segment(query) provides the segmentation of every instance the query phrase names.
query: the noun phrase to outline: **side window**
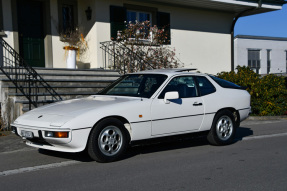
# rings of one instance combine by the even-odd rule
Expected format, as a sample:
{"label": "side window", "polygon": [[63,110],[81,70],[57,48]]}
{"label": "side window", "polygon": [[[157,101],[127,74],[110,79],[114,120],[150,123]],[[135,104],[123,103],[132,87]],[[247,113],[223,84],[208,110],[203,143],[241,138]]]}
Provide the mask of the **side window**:
{"label": "side window", "polygon": [[185,98],[196,97],[197,95],[197,93],[194,78],[191,76],[183,76],[179,77],[176,77],[172,79],[169,83],[164,89],[161,93],[158,98],[161,99],[163,99],[166,92],[175,91],[177,91],[179,94],[179,98]]}
{"label": "side window", "polygon": [[212,84],[206,77],[198,76],[197,77],[198,85],[201,97],[202,96],[207,95],[215,92],[216,90],[216,89]]}

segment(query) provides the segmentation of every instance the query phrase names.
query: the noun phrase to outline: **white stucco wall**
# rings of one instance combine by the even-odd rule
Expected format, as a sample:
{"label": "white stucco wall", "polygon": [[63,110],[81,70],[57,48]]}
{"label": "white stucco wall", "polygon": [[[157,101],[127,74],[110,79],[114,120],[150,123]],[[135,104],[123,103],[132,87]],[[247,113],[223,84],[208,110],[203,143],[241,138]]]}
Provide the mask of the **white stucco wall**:
{"label": "white stucco wall", "polygon": [[[164,6],[156,4],[150,4],[133,1],[113,1],[95,0],[93,4],[92,10],[95,21],[94,25],[88,27],[88,31],[87,39],[89,46],[90,55],[85,58],[85,62],[90,62],[92,68],[98,68],[104,66],[103,52],[100,48],[100,42],[106,41],[110,40],[109,7],[111,5],[123,6],[124,3],[153,7],[157,7],[158,11],[170,13],[171,23],[171,46],[175,48],[177,55],[185,65],[185,67],[192,68],[196,68],[203,72],[214,74],[223,71],[231,71],[231,35],[229,34],[232,21],[233,15],[229,13],[224,13],[193,9],[180,7]],[[83,5],[84,10],[87,9]]]}
{"label": "white stucco wall", "polygon": [[260,50],[261,69],[260,69],[259,73],[262,74],[266,74],[267,72],[267,50],[271,50],[271,64],[270,73],[286,73],[286,58],[287,44],[287,40],[267,40],[262,37],[262,39],[254,39],[236,38],[235,41],[235,68],[237,65],[244,66],[248,66],[248,50],[251,49],[255,49]]}
{"label": "white stucco wall", "polygon": [[[110,5],[114,5],[123,6],[125,3],[130,4],[157,8],[161,12],[165,12],[170,13],[171,24],[171,46],[175,48],[177,55],[187,68],[196,68],[202,72],[207,73],[215,74],[222,71],[231,71],[231,39],[230,30],[233,18],[233,14],[229,13],[214,11],[188,8],[189,7],[179,7],[157,4],[145,3],[141,1],[113,0],[88,0],[86,1],[78,1],[78,23],[83,26],[86,35],[86,39],[89,48],[86,53],[81,57],[81,61],[90,63],[91,68],[99,68],[104,66],[103,53],[99,43],[105,41],[110,41]],[[57,28],[58,16],[58,0],[50,0],[50,5],[52,49],[52,59],[54,68],[66,68],[65,53],[64,47],[65,43],[61,42],[59,36]],[[18,39],[13,36],[12,25],[12,16],[10,9],[12,3],[8,0],[2,0],[4,9],[3,11],[4,19],[4,28],[7,29],[11,28],[11,32],[6,39],[12,47],[14,45],[14,39]],[[92,10],[92,20],[88,21],[86,19],[85,11],[89,5]]]}

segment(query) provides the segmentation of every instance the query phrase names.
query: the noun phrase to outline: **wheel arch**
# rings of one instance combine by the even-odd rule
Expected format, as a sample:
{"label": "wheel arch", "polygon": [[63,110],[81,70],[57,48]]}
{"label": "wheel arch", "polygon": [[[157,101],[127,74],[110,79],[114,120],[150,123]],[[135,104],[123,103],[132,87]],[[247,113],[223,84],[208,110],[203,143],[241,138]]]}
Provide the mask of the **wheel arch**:
{"label": "wheel arch", "polygon": [[[92,129],[96,127],[98,123],[99,124],[102,121],[109,118],[113,118],[117,119],[122,122],[125,128],[126,132],[128,136],[129,142],[131,141],[131,135],[132,135],[130,123],[127,119],[121,116],[115,115],[110,115],[112,116],[107,116],[103,118],[102,118],[95,123]],[[91,135],[91,132],[90,133]],[[90,138],[90,135],[89,136]]]}
{"label": "wheel arch", "polygon": [[229,111],[233,114],[236,125],[238,128],[240,125],[240,115],[239,111],[232,107],[228,107],[224,108],[221,108],[221,109],[217,111],[215,116],[220,112],[224,110],[228,110]]}

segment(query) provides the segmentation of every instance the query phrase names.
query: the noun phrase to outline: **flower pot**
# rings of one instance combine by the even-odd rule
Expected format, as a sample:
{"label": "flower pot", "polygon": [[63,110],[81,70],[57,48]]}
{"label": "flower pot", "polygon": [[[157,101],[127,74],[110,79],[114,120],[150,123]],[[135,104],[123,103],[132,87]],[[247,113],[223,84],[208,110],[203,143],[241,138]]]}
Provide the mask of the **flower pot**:
{"label": "flower pot", "polygon": [[65,55],[67,55],[66,60],[67,68],[70,69],[76,69],[76,62],[77,52],[78,48],[70,46],[65,46],[64,48],[67,54]]}
{"label": "flower pot", "polygon": [[76,67],[76,50],[68,50],[68,53],[66,61],[67,67],[67,68],[71,69],[75,69]]}

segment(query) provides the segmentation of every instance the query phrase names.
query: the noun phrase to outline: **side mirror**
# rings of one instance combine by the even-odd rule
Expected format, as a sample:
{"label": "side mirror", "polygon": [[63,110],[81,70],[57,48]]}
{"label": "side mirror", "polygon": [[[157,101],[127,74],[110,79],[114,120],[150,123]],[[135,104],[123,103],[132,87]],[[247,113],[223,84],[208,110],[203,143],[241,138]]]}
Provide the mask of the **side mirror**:
{"label": "side mirror", "polygon": [[164,101],[167,105],[168,104],[171,102],[168,100],[179,99],[179,95],[177,91],[173,91],[171,92],[166,92],[164,97]]}

